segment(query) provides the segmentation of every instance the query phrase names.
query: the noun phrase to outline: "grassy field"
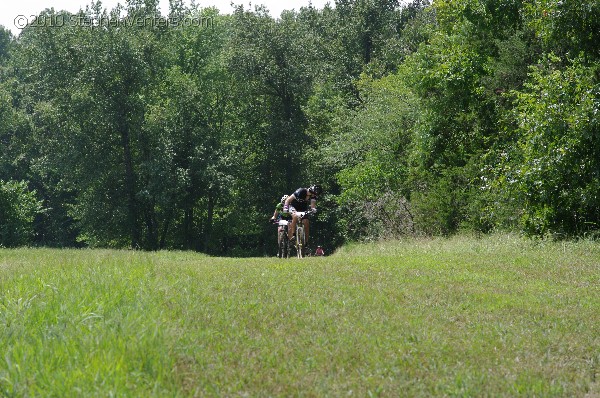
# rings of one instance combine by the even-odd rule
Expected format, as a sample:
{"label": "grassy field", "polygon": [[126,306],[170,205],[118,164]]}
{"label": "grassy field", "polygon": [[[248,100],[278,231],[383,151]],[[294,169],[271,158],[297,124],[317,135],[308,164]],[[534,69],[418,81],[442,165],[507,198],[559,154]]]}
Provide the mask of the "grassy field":
{"label": "grassy field", "polygon": [[529,396],[599,397],[600,391],[600,244],[586,243],[534,243],[506,235],[480,239],[468,238],[421,240],[348,246],[329,257],[300,260],[212,258],[192,253],[172,252],[149,253],[122,251],[25,249],[0,251],[0,396],[58,396],[180,397],[195,396],[256,397],[279,396],[389,396]]}

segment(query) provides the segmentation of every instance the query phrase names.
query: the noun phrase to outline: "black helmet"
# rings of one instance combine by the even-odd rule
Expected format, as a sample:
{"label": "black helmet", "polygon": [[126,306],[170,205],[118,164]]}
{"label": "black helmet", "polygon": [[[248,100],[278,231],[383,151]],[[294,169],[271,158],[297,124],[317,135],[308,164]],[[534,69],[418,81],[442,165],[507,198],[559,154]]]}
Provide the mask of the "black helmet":
{"label": "black helmet", "polygon": [[311,187],[310,185],[309,191],[310,191],[315,194],[316,197],[318,197],[321,195],[322,191],[322,189],[320,185],[312,185]]}

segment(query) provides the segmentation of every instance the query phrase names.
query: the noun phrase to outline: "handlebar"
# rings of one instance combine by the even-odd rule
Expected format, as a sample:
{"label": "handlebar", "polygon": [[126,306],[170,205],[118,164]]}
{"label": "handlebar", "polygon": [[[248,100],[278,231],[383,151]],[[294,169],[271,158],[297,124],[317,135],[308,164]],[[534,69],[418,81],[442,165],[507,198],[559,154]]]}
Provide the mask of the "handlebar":
{"label": "handlebar", "polygon": [[[296,211],[289,214],[296,215],[301,219],[304,219],[313,217],[316,213],[316,209],[310,209],[312,210],[304,211]],[[282,225],[279,223],[284,220],[280,220],[275,219],[269,219],[269,223],[277,225]]]}
{"label": "handlebar", "polygon": [[295,212],[295,213],[301,220],[307,218],[313,217],[316,213],[316,211],[312,210],[308,211],[300,212]]}

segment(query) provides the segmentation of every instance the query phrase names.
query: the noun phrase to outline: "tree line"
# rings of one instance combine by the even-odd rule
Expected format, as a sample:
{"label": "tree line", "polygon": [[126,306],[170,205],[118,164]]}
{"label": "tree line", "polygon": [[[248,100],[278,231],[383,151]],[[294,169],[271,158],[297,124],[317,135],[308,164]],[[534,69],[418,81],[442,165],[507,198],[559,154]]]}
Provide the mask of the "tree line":
{"label": "tree line", "polygon": [[316,182],[325,188],[312,242],[332,248],[347,240],[391,238],[406,235],[448,235],[464,230],[485,233],[498,230],[521,231],[531,235],[569,237],[595,235],[600,223],[600,4],[594,0],[575,2],[552,0],[414,0],[409,3],[391,0],[338,0],[320,9],[309,6],[273,17],[266,8],[237,6],[227,15],[178,0],[170,1],[169,21],[210,20],[211,24],[146,24],[102,23],[106,21],[161,18],[157,0],[127,0],[125,4],[109,11],[97,0],[75,15],[49,8],[38,17],[45,22],[58,18],[65,23],[30,24],[16,37],[0,28],[0,246],[27,245],[195,250],[218,255],[274,254],[275,229],[267,222],[279,197]]}

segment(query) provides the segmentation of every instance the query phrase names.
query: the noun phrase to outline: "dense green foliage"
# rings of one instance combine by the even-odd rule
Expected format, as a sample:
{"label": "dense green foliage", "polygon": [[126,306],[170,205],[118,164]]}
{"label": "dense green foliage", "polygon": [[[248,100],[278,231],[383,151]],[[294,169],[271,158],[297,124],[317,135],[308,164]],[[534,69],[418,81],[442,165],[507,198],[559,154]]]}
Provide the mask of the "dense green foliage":
{"label": "dense green foliage", "polygon": [[315,182],[323,185],[327,193],[318,204],[322,211],[315,223],[313,244],[337,245],[344,240],[427,234],[451,234],[463,229],[486,233],[497,229],[521,230],[534,235],[576,236],[596,233],[600,222],[600,4],[596,1],[520,0],[416,0],[407,4],[398,1],[340,0],[322,9],[308,7],[273,18],[262,6],[249,11],[238,5],[230,16],[172,0],[168,23],[149,23],[160,16],[156,1],[127,1],[123,9],[105,10],[95,2],[75,16],[49,9],[16,37],[0,28],[0,180],[24,181],[44,205],[27,240],[40,245],[194,249],[213,254],[274,253],[275,230],[266,222],[281,195]]}
{"label": "dense green foliage", "polygon": [[6,182],[0,180],[0,219],[2,222],[0,225],[0,247],[14,247],[31,243],[33,232],[34,220],[36,216],[41,210],[41,204],[36,198],[35,192],[29,192],[25,182],[16,182],[12,181]]}
{"label": "dense green foliage", "polygon": [[102,250],[0,249],[0,397],[108,396],[131,397],[300,397],[345,396],[370,397],[483,397],[596,397],[599,393],[600,336],[599,247],[595,242],[536,242],[512,236],[497,235],[484,238],[419,239],[345,246],[332,256],[294,261],[259,258],[242,259],[218,258],[187,252],[154,252]]}

